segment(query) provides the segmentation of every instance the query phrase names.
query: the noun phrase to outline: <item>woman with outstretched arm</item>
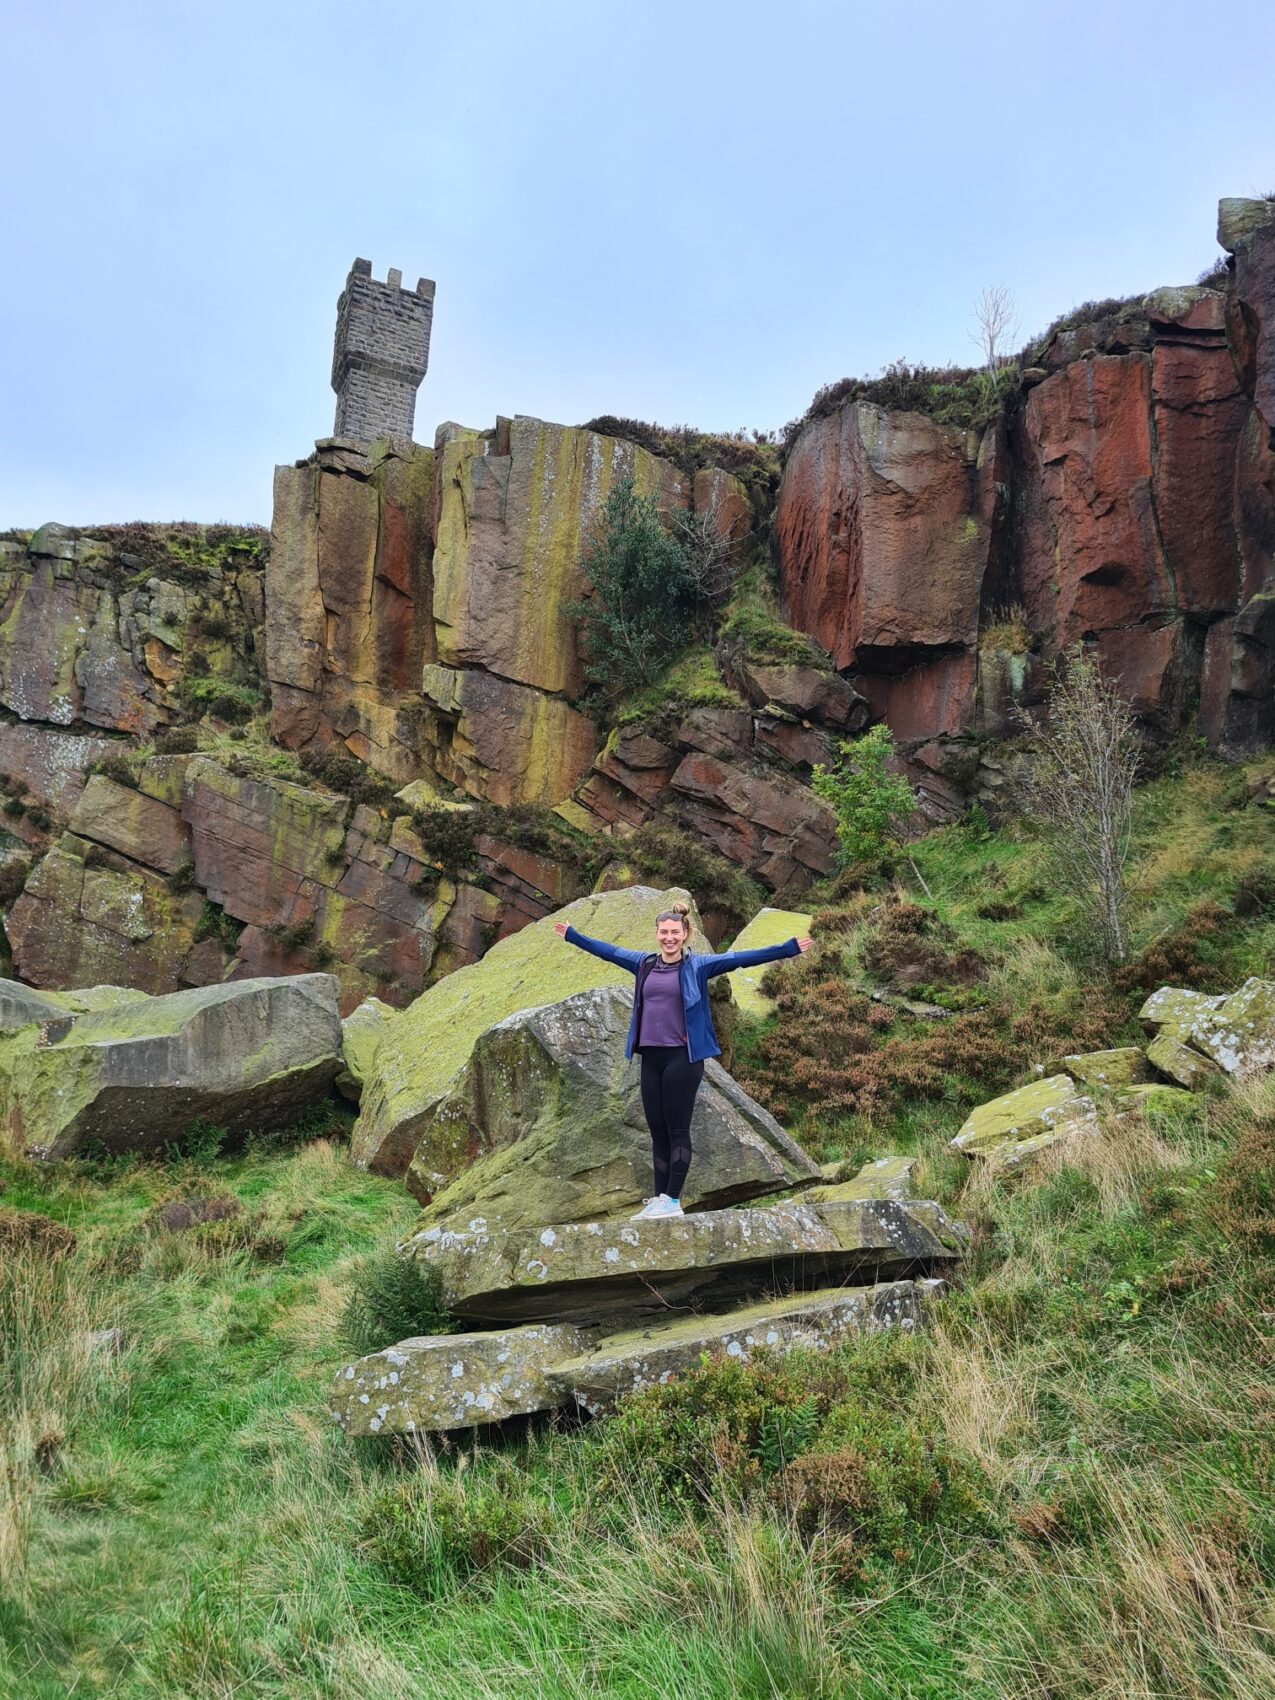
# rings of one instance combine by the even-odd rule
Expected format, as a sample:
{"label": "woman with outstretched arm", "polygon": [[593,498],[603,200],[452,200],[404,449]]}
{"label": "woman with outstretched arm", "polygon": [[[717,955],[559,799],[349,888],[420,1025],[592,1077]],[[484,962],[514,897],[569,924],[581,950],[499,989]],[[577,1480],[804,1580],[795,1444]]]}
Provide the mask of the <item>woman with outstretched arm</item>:
{"label": "woman with outstretched arm", "polygon": [[635,975],[633,1013],[625,1053],[630,1058],[636,1049],[641,1055],[641,1098],[653,1145],[654,1195],[633,1220],[682,1216],[681,1193],[692,1157],[690,1126],[696,1094],[703,1077],[705,1058],[721,1054],[709,1008],[707,981],[715,975],[804,953],[811,947],[810,937],[793,938],[771,947],[719,954],[696,954],[685,948],[690,935],[689,904],[680,899],[656,918],[656,953],[629,950],[585,935],[566,923],[555,923],[555,931],[569,942]]}

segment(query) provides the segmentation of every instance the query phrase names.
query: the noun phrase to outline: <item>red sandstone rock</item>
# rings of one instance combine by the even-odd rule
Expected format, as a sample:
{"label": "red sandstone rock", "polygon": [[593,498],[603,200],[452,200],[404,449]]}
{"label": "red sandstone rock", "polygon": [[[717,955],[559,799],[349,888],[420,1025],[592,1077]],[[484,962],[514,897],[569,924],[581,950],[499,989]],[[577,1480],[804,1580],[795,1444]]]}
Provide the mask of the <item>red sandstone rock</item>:
{"label": "red sandstone rock", "polygon": [[803,718],[816,720],[835,728],[858,731],[866,726],[869,715],[868,703],[840,675],[797,664],[769,665],[744,662],[736,666],[739,683],[754,706],[761,708],[773,703]]}
{"label": "red sandstone rock", "polygon": [[980,440],[968,432],[940,425],[918,414],[892,414],[869,403],[857,401],[807,427],[794,446],[785,470],[773,526],[786,616],[828,650],[837,666],[867,665],[865,655],[972,644],[977,631],[980,594],[987,565],[991,519],[980,475]]}
{"label": "red sandstone rock", "polygon": [[272,689],[271,732],[286,748],[323,747],[339,742],[390,778],[407,781],[419,773],[416,731],[407,710],[418,697],[421,665],[436,654],[430,612],[434,456],[429,449],[379,445],[368,454],[324,442],[307,463],[276,469],[271,557],[266,580],[265,629],[266,666]]}
{"label": "red sandstone rock", "polygon": [[860,675],[855,682],[870,703],[874,719],[884,719],[901,741],[924,740],[958,733],[973,727],[975,717],[976,653],[963,648],[926,660],[900,674]]}
{"label": "red sandstone rock", "polygon": [[692,506],[696,515],[707,515],[719,537],[737,557],[753,534],[752,511],[747,489],[736,476],[718,467],[704,467],[695,472],[692,485]]}

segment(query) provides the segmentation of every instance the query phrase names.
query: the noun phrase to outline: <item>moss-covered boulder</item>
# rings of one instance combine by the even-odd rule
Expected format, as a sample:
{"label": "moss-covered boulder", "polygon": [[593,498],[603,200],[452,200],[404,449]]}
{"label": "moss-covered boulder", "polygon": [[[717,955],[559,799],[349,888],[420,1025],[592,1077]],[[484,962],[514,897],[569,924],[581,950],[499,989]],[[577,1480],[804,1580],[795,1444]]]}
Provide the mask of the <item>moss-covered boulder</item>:
{"label": "moss-covered boulder", "polygon": [[974,1109],[951,1142],[955,1148],[969,1156],[993,1158],[1000,1162],[1015,1160],[1052,1142],[1065,1128],[1078,1122],[1093,1124],[1097,1113],[1092,1098],[1079,1091],[1070,1075],[1059,1074],[1033,1082]]}
{"label": "moss-covered boulder", "polygon": [[1131,1046],[1064,1056],[1062,1060],[1063,1070],[1091,1091],[1116,1091],[1124,1087],[1147,1082],[1152,1078],[1146,1055],[1139,1047]]}
{"label": "moss-covered boulder", "polygon": [[870,1286],[848,1287],[759,1302],[719,1315],[678,1317],[607,1337],[581,1354],[550,1366],[544,1374],[549,1388],[571,1396],[594,1415],[608,1411],[621,1396],[646,1386],[666,1383],[679,1373],[696,1367],[704,1353],[719,1354],[745,1363],[756,1350],[782,1352],[796,1348],[825,1349],[848,1337],[889,1327],[911,1330],[922,1319],[923,1303],[940,1282],[903,1280]]}
{"label": "moss-covered boulder", "polygon": [[1237,992],[1211,996],[1180,988],[1161,988],[1146,1000],[1139,1017],[1150,1030],[1167,1035],[1203,1055],[1228,1074],[1244,1074],[1275,1066],[1275,982],[1251,976]]}
{"label": "moss-covered boulder", "polygon": [[866,1162],[855,1175],[839,1181],[833,1180],[815,1187],[803,1196],[813,1202],[841,1202],[861,1200],[904,1200],[914,1197],[913,1173],[919,1160],[916,1156],[891,1155]]}
{"label": "moss-covered boulder", "polygon": [[[631,989],[633,976],[565,942],[554,930],[555,921],[566,921],[585,934],[633,949],[655,949],[655,916],[686,892],[678,888],[661,891],[641,886],[587,896],[497,942],[479,962],[454,972],[430,987],[388,1025],[371,1074],[365,1085],[352,1145],[355,1162],[385,1174],[404,1175],[435,1109],[468,1060],[480,1035],[518,1011],[562,1000],[594,986],[613,985]],[[711,949],[693,913],[692,950]]]}
{"label": "moss-covered boulder", "polygon": [[61,1159],[94,1140],[110,1151],[157,1149],[178,1138],[194,1119],[208,1120],[234,1135],[285,1125],[325,1095],[340,1065],[341,1033],[333,977],[314,974],[280,979],[239,981],[132,1001],[26,1025],[0,1037],[0,1121],[18,1148],[35,1159]]}
{"label": "moss-covered boulder", "polygon": [[[809,934],[812,919],[811,914],[764,906],[742,930],[729,947],[731,951],[758,949],[783,942],[792,937]],[[751,1016],[759,1018],[768,1014],[772,1003],[760,990],[760,981],[769,965],[763,965],[735,970],[727,976],[734,996],[742,1010]]]}
{"label": "moss-covered boulder", "polygon": [[1217,1064],[1187,1042],[1179,1035],[1190,1030],[1166,1028],[1161,1030],[1147,1047],[1147,1058],[1157,1071],[1190,1091],[1194,1091],[1208,1075],[1215,1075],[1221,1072]]}
{"label": "moss-covered boulder", "polygon": [[393,1007],[374,997],[368,997],[342,1021],[342,1053],[343,1065],[334,1082],[339,1090],[350,1102],[359,1103],[364,1083],[371,1071],[377,1049],[388,1025],[398,1013]]}
{"label": "moss-covered boulder", "polygon": [[[507,1227],[593,1220],[631,1213],[652,1190],[650,1139],[639,1098],[639,1064],[623,1055],[633,1004],[622,987],[596,987],[557,1003],[516,1013],[482,1034],[451,1088],[425,1120],[407,1179],[408,1188],[429,1205],[426,1220],[463,1222],[477,1215]],[[683,1196],[691,1208],[720,1208],[819,1177],[816,1163],[710,1058],[696,1102],[691,1132],[696,1155]]]}
{"label": "moss-covered boulder", "polygon": [[962,1255],[962,1231],[932,1202],[854,1202],[813,1205],[802,1203],[702,1212],[671,1219],[617,1220],[492,1230],[478,1218],[464,1231],[432,1226],[409,1237],[398,1250],[433,1265],[440,1273],[445,1303],[457,1316],[498,1327],[523,1320],[561,1320],[587,1325],[609,1318],[638,1317],[694,1304],[716,1309],[778,1292],[847,1280],[890,1279],[908,1273],[942,1274]]}
{"label": "moss-covered boulder", "polygon": [[569,1395],[547,1383],[546,1367],[577,1356],[588,1348],[590,1334],[563,1324],[532,1324],[510,1330],[411,1338],[345,1365],[337,1373],[328,1404],[334,1419],[351,1436],[439,1431],[496,1422],[513,1415],[554,1408],[569,1401]]}

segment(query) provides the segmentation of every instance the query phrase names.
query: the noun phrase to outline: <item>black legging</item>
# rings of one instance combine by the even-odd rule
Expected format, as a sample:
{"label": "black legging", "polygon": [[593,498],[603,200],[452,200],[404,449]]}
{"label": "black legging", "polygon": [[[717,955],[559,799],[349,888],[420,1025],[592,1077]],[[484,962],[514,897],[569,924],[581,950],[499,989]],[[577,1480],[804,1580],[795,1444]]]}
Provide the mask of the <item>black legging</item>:
{"label": "black legging", "polygon": [[693,1155],[690,1129],[695,1097],[704,1073],[704,1061],[690,1062],[686,1045],[645,1047],[641,1048],[641,1100],[652,1138],[654,1192],[679,1199]]}

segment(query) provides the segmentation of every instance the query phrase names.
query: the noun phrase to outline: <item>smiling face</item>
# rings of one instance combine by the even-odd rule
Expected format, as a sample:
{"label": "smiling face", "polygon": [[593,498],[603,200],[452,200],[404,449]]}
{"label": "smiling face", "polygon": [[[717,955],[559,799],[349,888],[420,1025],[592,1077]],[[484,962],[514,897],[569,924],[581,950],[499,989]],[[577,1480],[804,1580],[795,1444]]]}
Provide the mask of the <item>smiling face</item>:
{"label": "smiling face", "polygon": [[689,934],[689,928],[683,921],[675,919],[663,919],[657,922],[656,930],[657,942],[661,956],[666,961],[676,960],[681,954],[683,946]]}

